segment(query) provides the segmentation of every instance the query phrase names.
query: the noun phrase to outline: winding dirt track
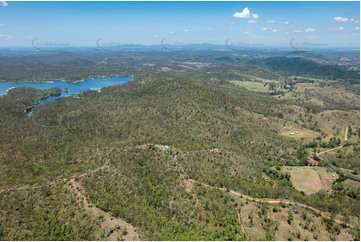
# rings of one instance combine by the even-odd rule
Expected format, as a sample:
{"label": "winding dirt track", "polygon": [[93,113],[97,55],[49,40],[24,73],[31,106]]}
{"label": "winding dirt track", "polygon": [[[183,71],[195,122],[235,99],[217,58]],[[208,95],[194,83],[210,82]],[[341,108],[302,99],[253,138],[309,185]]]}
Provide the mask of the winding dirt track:
{"label": "winding dirt track", "polygon": [[[226,191],[228,190],[226,188],[214,187],[204,183],[196,181],[192,179],[188,179],[187,181],[192,183],[199,184],[207,188],[223,191],[238,197],[247,199],[248,200],[256,202],[274,204],[285,204],[292,205],[308,209],[317,213],[321,216],[327,219],[330,219],[330,216],[326,214],[326,213],[307,205],[301,203],[289,201],[289,200],[278,199],[262,198],[256,198],[231,190]],[[345,224],[347,227],[354,228],[354,226],[350,224],[348,224],[338,219],[334,219],[335,222],[339,224]]]}
{"label": "winding dirt track", "polygon": [[53,181],[51,181],[41,185],[30,186],[26,185],[18,187],[16,187],[5,189],[0,190],[0,193],[12,191],[28,190],[32,189],[36,189],[43,188],[43,187],[55,185],[59,183],[66,182],[72,179],[77,177],[80,178],[84,177],[97,172],[104,169],[106,169],[108,168],[107,164],[96,169],[86,172],[70,177],[64,178],[60,178]]}
{"label": "winding dirt track", "polygon": [[[338,147],[327,150],[317,153],[316,152],[316,156],[320,158],[321,160],[321,157],[319,155],[333,151],[339,149],[343,147],[343,145],[342,145],[338,146]],[[347,141],[348,137],[347,138],[348,130],[348,126],[346,126],[345,131],[344,141]]]}
{"label": "winding dirt track", "polygon": [[345,130],[345,134],[344,139],[346,142],[348,138],[348,128],[350,127],[346,126]]}
{"label": "winding dirt track", "polygon": [[93,204],[87,196],[85,190],[82,185],[80,181],[81,178],[88,176],[101,170],[109,169],[109,165],[105,165],[96,169],[86,172],[67,178],[58,179],[47,183],[43,185],[31,186],[23,186],[19,187],[0,190],[0,193],[4,192],[26,190],[32,189],[36,189],[61,183],[66,183],[67,189],[71,191],[77,198],[82,209],[84,209],[88,214],[96,219],[102,216],[101,226],[107,233],[107,239],[112,241],[120,239],[128,241],[139,240],[139,236],[135,227],[123,220],[112,216],[107,212],[105,212],[98,208]]}
{"label": "winding dirt track", "polygon": [[[327,213],[302,203],[295,202],[284,199],[279,199],[261,198],[257,198],[232,190],[227,190],[226,188],[216,187],[189,178],[189,177],[185,172],[181,165],[177,162],[177,155],[173,155],[173,160],[177,167],[180,175],[184,181],[186,187],[191,187],[191,184],[198,184],[202,186],[207,188],[212,189],[223,191],[238,197],[246,199],[251,201],[263,203],[276,204],[285,204],[292,205],[300,207],[305,208],[319,214],[322,218],[330,219],[330,217]],[[339,224],[346,225],[347,227],[354,228],[354,226],[350,224],[344,222],[339,219],[334,219],[334,223],[335,222]]]}
{"label": "winding dirt track", "polygon": [[[72,177],[59,179],[42,185],[32,186],[24,186],[0,190],[0,193],[9,191],[22,190],[35,189],[53,185],[66,181],[68,189],[74,193],[80,202],[83,209],[93,216],[103,215],[103,219],[100,226],[109,231],[107,238],[109,240],[114,240],[121,238],[124,240],[139,240],[139,236],[135,227],[123,220],[112,216],[108,213],[103,211],[90,202],[83,187],[80,182],[80,178],[85,177],[104,169],[109,169],[109,165],[105,165],[98,168]],[[324,218],[329,219],[331,218],[328,214],[310,206],[304,204],[281,199],[257,198],[232,190],[227,190],[226,188],[216,187],[189,178],[189,177],[177,160],[177,154],[173,154],[173,159],[174,165],[182,179],[185,183],[186,188],[192,187],[192,184],[198,184],[209,189],[214,189],[226,192],[238,197],[257,202],[273,204],[281,204],[281,203],[305,208],[315,212]],[[353,225],[345,223],[338,219],[334,219],[334,222],[348,226],[346,227],[354,228]],[[328,152],[342,147],[343,146],[335,148],[322,152],[323,153]],[[134,147],[144,149],[145,145]]]}
{"label": "winding dirt track", "polygon": [[72,178],[67,184],[68,189],[74,193],[80,202],[81,207],[90,215],[96,219],[98,216],[102,215],[103,217],[101,223],[102,228],[108,231],[107,239],[112,241],[120,239],[128,241],[139,240],[139,235],[138,237],[137,229],[130,224],[123,220],[112,216],[108,213],[103,211],[95,206],[86,195],[86,193],[80,181],[79,181],[79,176],[76,178]]}

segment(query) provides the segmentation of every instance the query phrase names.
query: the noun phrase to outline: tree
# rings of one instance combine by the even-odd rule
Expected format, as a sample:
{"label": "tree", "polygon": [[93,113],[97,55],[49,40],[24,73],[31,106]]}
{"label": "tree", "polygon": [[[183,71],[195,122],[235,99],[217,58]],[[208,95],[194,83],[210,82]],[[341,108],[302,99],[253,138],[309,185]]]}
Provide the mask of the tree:
{"label": "tree", "polygon": [[253,209],[252,209],[248,217],[249,218],[249,222],[251,227],[254,225],[253,220]]}
{"label": "tree", "polygon": [[287,221],[289,225],[290,223],[290,226],[293,220],[293,213],[291,209],[290,209],[288,213],[288,216]]}

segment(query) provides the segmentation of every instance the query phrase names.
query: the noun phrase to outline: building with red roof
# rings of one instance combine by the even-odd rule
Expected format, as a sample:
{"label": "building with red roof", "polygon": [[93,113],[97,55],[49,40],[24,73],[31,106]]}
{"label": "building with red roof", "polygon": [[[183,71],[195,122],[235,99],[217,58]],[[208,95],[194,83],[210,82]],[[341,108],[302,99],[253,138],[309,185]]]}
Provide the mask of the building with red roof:
{"label": "building with red roof", "polygon": [[307,157],[307,160],[309,164],[314,165],[318,165],[319,162],[318,161],[313,159],[309,157]]}

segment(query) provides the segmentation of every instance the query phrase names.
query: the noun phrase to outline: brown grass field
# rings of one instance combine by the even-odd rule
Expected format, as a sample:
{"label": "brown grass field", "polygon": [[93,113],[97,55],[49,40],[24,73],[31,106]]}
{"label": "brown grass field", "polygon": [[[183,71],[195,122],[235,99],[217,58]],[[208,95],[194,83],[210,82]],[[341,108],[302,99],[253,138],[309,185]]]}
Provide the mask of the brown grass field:
{"label": "brown grass field", "polygon": [[[296,140],[301,140],[302,138],[305,142],[309,142],[311,141],[320,134],[319,133],[309,129],[299,127],[298,125],[286,125],[288,126],[284,126],[279,129],[279,134],[283,136],[286,136],[292,138]],[[297,132],[297,134],[290,134],[293,132]]]}
{"label": "brown grass field", "polygon": [[299,166],[286,166],[282,167],[282,172],[288,172],[290,175],[290,179],[293,185],[297,190],[305,192],[307,194],[311,194],[319,192],[323,189],[329,192],[332,190],[333,178],[335,181],[338,177],[337,172],[329,171],[327,168],[323,167]]}

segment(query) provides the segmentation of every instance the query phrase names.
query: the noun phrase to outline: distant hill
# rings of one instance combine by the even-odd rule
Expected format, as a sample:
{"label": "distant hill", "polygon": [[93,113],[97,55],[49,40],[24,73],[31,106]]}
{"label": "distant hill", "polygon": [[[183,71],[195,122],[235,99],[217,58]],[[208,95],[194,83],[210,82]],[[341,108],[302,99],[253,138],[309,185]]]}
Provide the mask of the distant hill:
{"label": "distant hill", "polygon": [[285,56],[290,57],[300,57],[310,59],[316,59],[327,60],[327,57],[324,55],[319,53],[307,51],[294,51],[290,52]]}
{"label": "distant hill", "polygon": [[343,80],[352,83],[360,83],[359,73],[355,71],[351,71],[347,70],[343,67],[335,65],[326,65],[318,63],[314,61],[298,57],[294,58],[282,57],[271,57],[271,58],[251,60],[249,64],[264,66],[275,71],[285,73],[291,75],[295,75],[310,76],[334,80],[335,79]]}

